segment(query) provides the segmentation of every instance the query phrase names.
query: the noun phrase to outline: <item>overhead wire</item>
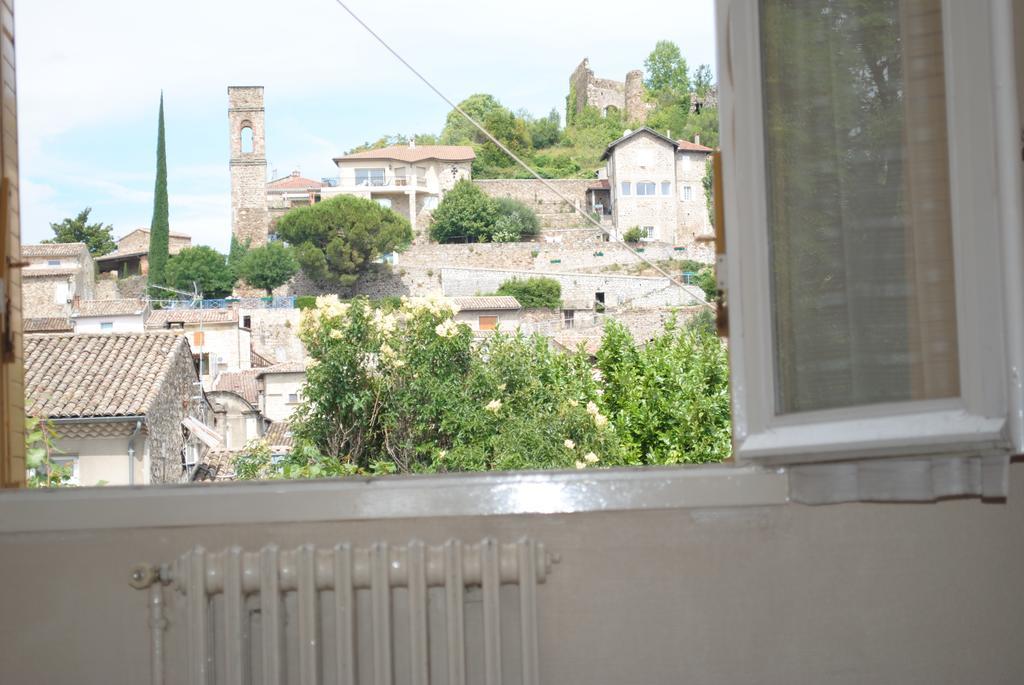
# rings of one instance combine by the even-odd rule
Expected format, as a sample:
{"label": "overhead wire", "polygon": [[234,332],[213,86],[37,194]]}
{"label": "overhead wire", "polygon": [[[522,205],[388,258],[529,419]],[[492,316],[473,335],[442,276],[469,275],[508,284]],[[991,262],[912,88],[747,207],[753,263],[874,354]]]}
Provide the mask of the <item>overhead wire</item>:
{"label": "overhead wire", "polygon": [[[375,31],[342,0],[333,0],[403,65],[441,99],[464,118],[502,151],[575,211],[601,231],[603,237],[610,238],[611,234],[600,222],[577,206],[551,183],[537,172],[458,105],[449,98]],[[622,245],[635,257],[668,279],[670,283],[692,295],[693,291],[674,277],[670,273],[623,242]],[[713,310],[715,306],[703,299],[697,301]]]}

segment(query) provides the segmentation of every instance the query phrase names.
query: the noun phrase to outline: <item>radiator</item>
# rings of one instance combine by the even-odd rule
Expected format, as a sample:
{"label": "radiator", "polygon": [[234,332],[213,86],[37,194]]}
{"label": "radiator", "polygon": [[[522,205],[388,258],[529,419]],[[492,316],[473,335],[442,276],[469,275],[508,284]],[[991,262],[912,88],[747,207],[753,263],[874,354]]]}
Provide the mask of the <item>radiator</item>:
{"label": "radiator", "polygon": [[433,547],[416,540],[402,547],[380,542],[363,548],[341,543],[333,547],[302,546],[283,550],[272,544],[251,552],[235,546],[215,553],[198,546],[159,568],[141,564],[133,569],[132,586],[149,589],[153,684],[162,685],[165,678],[194,685],[239,685],[251,683],[312,685],[326,681],[350,685],[428,685],[431,681],[459,685],[481,682],[487,685],[539,685],[537,606],[537,585],[545,581],[553,560],[541,544],[529,539],[504,544],[487,537],[474,545],[454,540]]}

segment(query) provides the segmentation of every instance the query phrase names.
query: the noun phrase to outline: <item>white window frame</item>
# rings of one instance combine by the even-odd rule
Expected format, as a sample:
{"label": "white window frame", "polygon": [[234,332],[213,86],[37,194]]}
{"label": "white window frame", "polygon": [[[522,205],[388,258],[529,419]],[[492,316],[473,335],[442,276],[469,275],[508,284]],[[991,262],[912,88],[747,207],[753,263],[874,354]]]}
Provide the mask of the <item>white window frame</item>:
{"label": "white window frame", "polygon": [[644,231],[644,240],[651,241],[655,239],[655,226],[642,226],[642,230]]}
{"label": "white window frame", "polygon": [[70,282],[66,281],[59,281],[55,284],[54,291],[54,304],[58,304],[60,305],[67,304],[70,298],[71,286]]}
{"label": "white window frame", "polygon": [[100,331],[103,332],[109,331],[112,332],[114,327],[114,322],[100,322]]}
{"label": "white window frame", "polygon": [[620,187],[620,196],[631,196],[632,185],[630,181],[622,181]]}
{"label": "white window frame", "polygon": [[[635,184],[636,195],[647,197],[657,195],[658,188],[656,183],[652,181],[639,181]],[[647,192],[647,186],[650,186],[651,192]],[[643,192],[641,192],[641,188],[645,188]]]}
{"label": "white window frame", "polygon": [[729,304],[731,390],[733,397],[734,455],[740,463],[787,464],[874,457],[1005,455],[1021,448],[1018,432],[1008,428],[1009,416],[1021,406],[1020,389],[1010,392],[1007,335],[1021,327],[1020,316],[1008,310],[1004,258],[1017,259],[1016,272],[1023,268],[1018,254],[1009,258],[1003,248],[1004,234],[1021,227],[1003,224],[991,189],[997,186],[995,136],[975,136],[976,130],[1001,126],[993,101],[992,80],[977,76],[995,71],[991,50],[977,48],[992,41],[990,5],[942,0],[944,42],[957,319],[961,395],[954,399],[900,402],[781,415],[775,415],[775,361],[770,273],[758,2],[723,0],[717,4],[721,76],[721,119],[726,240],[730,250],[718,266]]}
{"label": "white window frame", "polygon": [[688,201],[692,200],[692,188],[690,185],[686,185],[683,187],[683,191],[681,199],[683,201]]}
{"label": "white window frame", "polygon": [[672,182],[666,180],[661,182],[661,196],[670,196],[672,192]]}

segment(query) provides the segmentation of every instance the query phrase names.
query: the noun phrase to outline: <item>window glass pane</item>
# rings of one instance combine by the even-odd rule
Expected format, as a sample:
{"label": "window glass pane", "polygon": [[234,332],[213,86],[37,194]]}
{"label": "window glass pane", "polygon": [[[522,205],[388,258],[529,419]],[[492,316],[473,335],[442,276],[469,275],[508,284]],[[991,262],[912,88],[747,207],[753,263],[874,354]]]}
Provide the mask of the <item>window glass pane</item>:
{"label": "window glass pane", "polygon": [[873,403],[951,397],[959,394],[940,0],[761,0],[768,208],[776,364],[777,412],[784,413]]}
{"label": "window glass pane", "polygon": [[630,195],[631,186],[630,182],[625,181],[621,183],[621,195]]}

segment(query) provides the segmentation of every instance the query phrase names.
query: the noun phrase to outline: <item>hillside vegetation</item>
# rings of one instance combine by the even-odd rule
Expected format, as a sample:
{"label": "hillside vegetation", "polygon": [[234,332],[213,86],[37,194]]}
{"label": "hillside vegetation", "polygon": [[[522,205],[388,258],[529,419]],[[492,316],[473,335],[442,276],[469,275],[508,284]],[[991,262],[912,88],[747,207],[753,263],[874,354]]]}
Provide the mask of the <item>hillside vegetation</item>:
{"label": "hillside vegetation", "polygon": [[[459,107],[481,124],[504,144],[543,176],[549,178],[591,178],[603,164],[600,158],[608,144],[621,136],[625,129],[646,125],[663,133],[671,132],[672,137],[691,139],[698,133],[703,144],[713,147],[718,145],[718,127],[717,110],[705,107],[699,113],[691,112],[691,96],[703,97],[712,87],[710,66],[701,64],[692,74],[678,47],[670,41],[659,41],[644,63],[647,98],[654,105],[644,122],[626,122],[621,112],[611,111],[605,116],[595,108],[589,106],[579,113],[568,107],[564,127],[556,107],[541,118],[521,109],[513,111],[492,95],[484,93],[473,94],[459,103]],[[470,145],[475,149],[477,157],[473,165],[473,177],[478,179],[531,177],[529,173],[512,160],[460,114],[452,109],[440,134],[419,134],[411,137],[418,144]],[[355,152],[411,142],[410,138],[400,135],[386,135],[375,141],[365,143],[349,152]],[[575,94],[570,92],[566,102],[575,102]]]}

